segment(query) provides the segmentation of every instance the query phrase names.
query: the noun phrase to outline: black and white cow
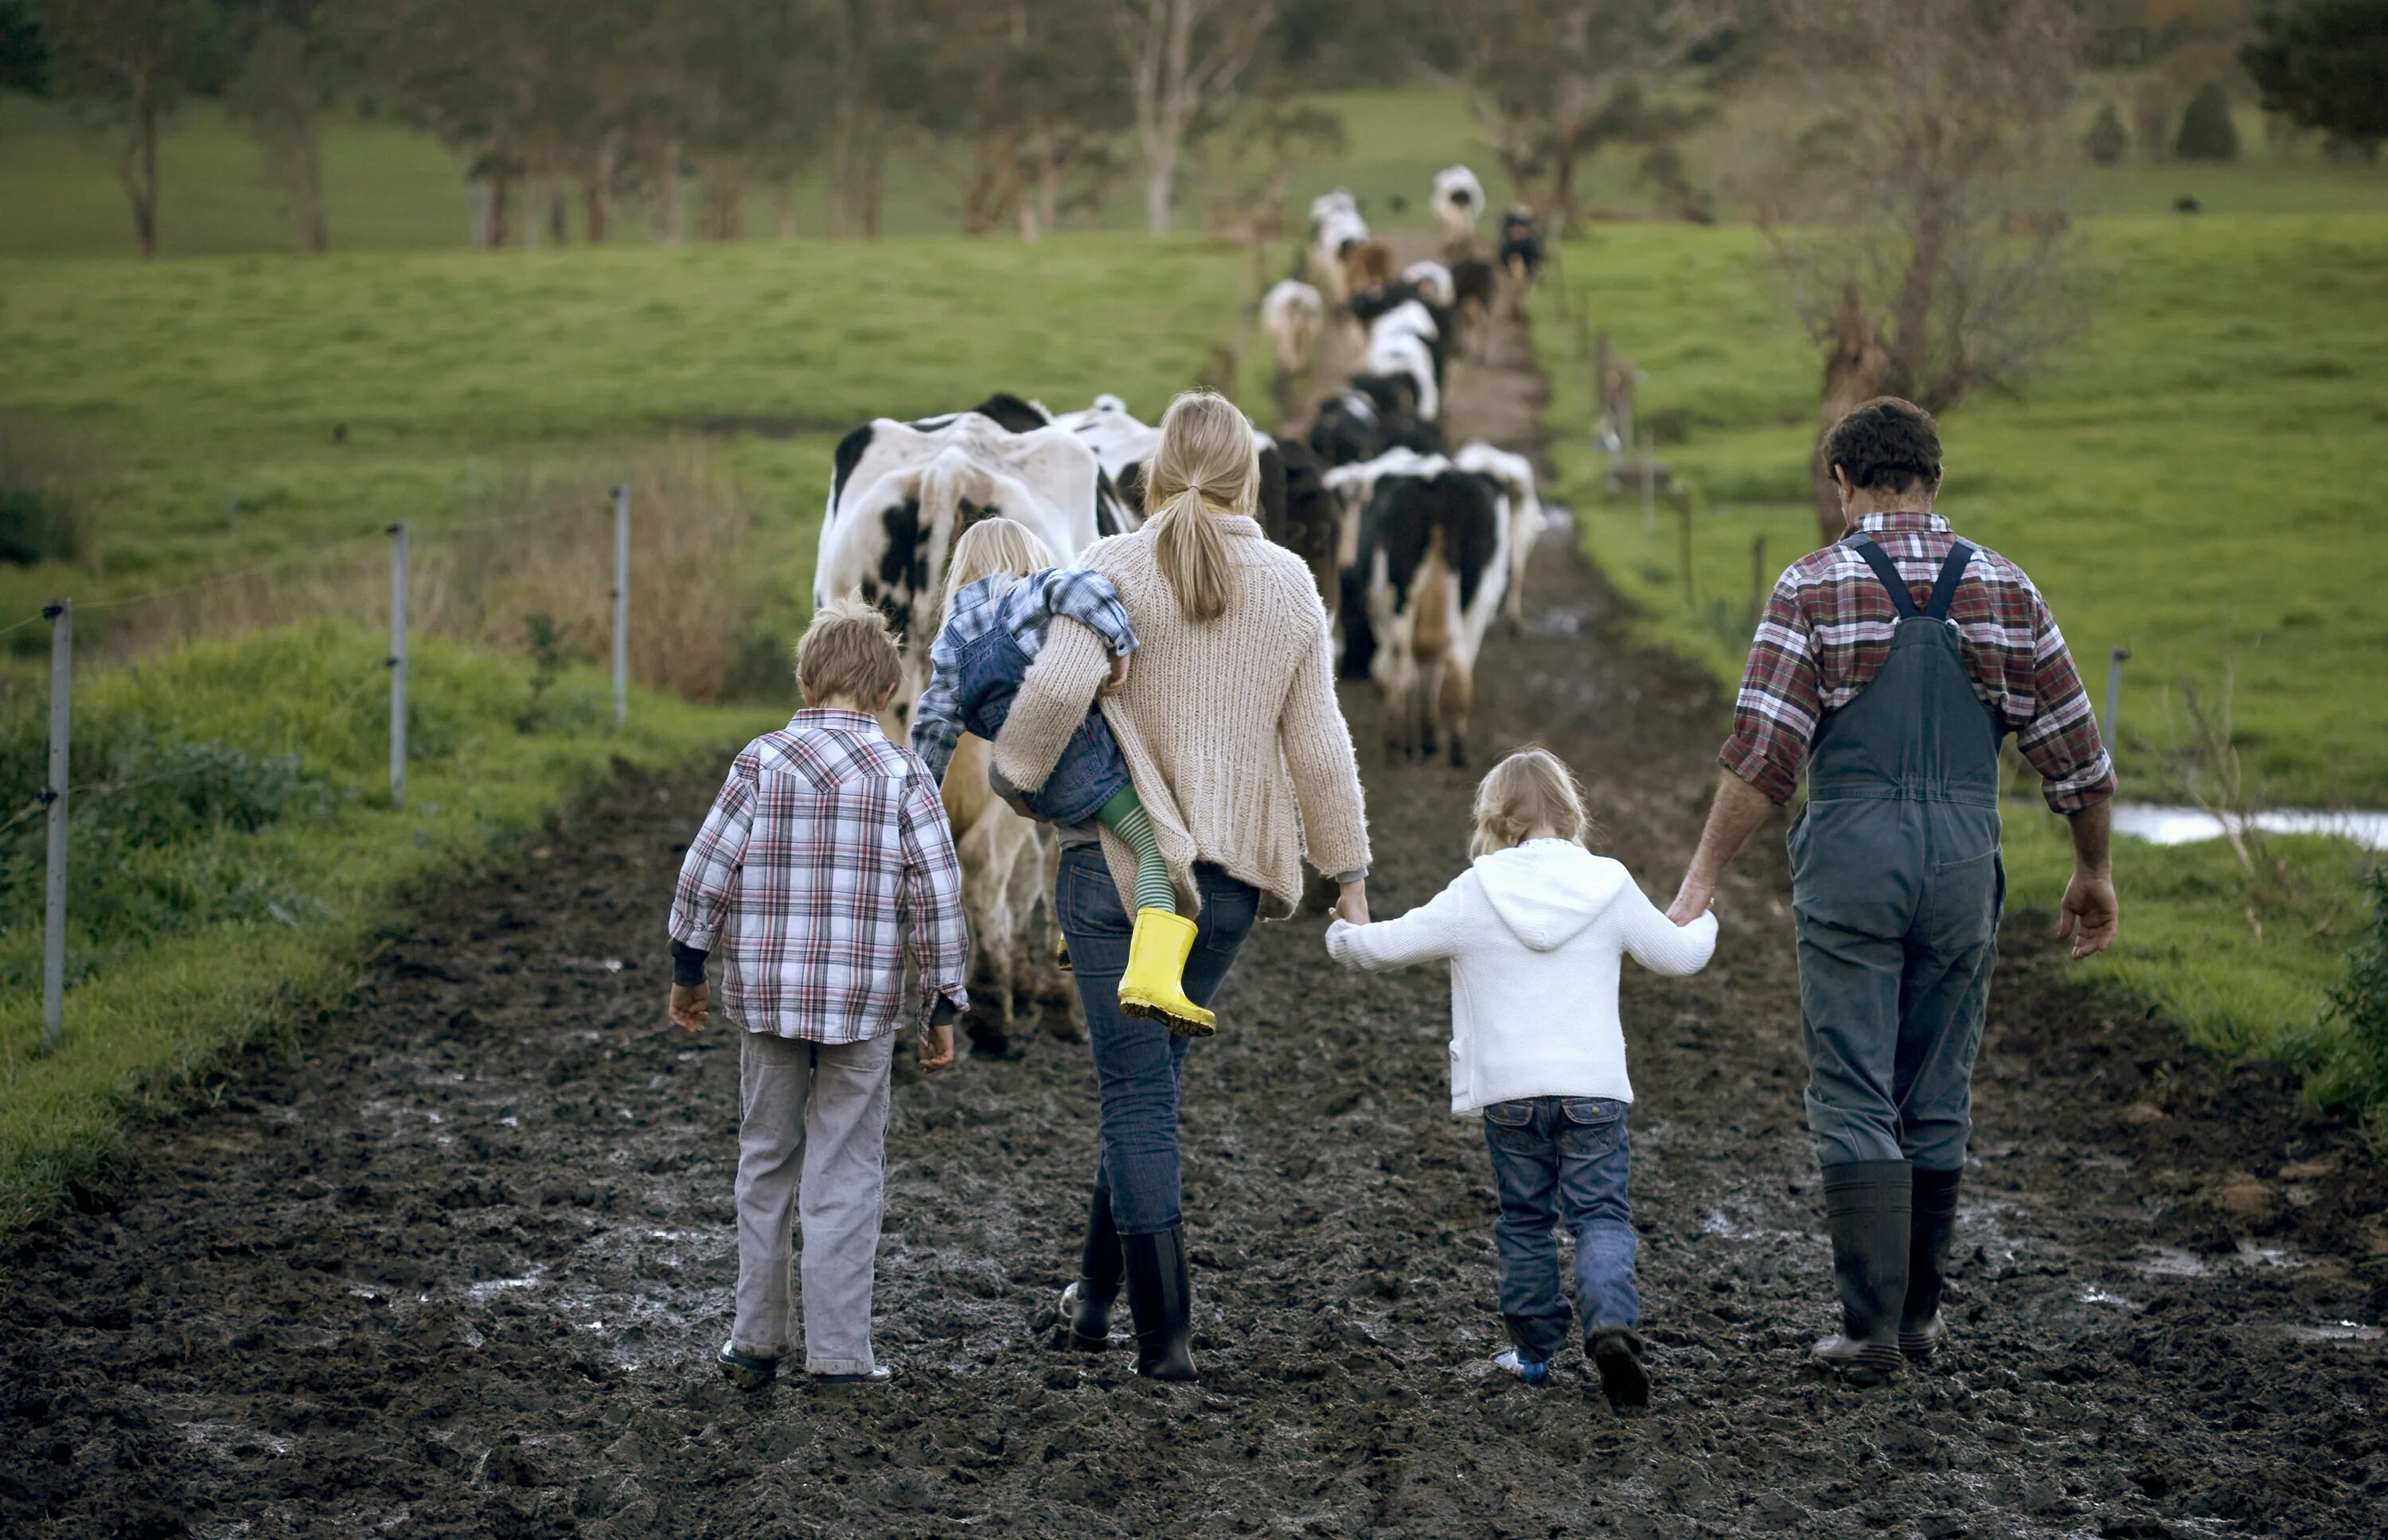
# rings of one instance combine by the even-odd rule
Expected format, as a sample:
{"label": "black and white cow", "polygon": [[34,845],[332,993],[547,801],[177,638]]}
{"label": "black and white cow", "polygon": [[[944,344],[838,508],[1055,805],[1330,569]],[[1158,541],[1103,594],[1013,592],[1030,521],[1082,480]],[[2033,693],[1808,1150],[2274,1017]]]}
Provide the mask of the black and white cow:
{"label": "black and white cow", "polygon": [[1370,670],[1385,698],[1388,756],[1397,760],[1432,755],[1440,733],[1454,765],[1465,765],[1473,699],[1473,668],[1487,630],[1507,587],[1510,516],[1505,496],[1491,478],[1444,462],[1426,473],[1382,476],[1363,516],[1355,567],[1375,646]]}
{"label": "black and white cow", "polygon": [[1442,333],[1425,304],[1414,299],[1381,313],[1369,322],[1367,344],[1363,362],[1365,372],[1373,377],[1408,377],[1415,393],[1415,415],[1427,422],[1439,421],[1442,389],[1443,360],[1441,348]]}
{"label": "black and white cow", "polygon": [[[1160,428],[1135,419],[1116,394],[1099,394],[1086,410],[1055,416],[1054,424],[1074,433],[1094,451],[1111,485],[1115,487],[1135,524],[1150,515],[1145,500],[1146,469],[1160,442]],[[1285,518],[1286,472],[1277,440],[1255,428],[1252,433],[1259,467],[1258,499],[1261,520],[1265,527]]]}
{"label": "black and white cow", "polygon": [[1480,180],[1465,165],[1454,165],[1438,172],[1433,181],[1432,208],[1450,242],[1464,241],[1472,232],[1484,208],[1484,194]]}
{"label": "black and white cow", "polygon": [[1504,612],[1513,629],[1522,623],[1525,579],[1529,562],[1545,530],[1547,521],[1538,495],[1532,464],[1526,457],[1476,440],[1461,447],[1450,457],[1460,469],[1489,476],[1505,493],[1509,512],[1509,577]]}
{"label": "black and white cow", "polygon": [[1544,250],[1541,234],[1531,211],[1521,207],[1510,208],[1502,221],[1502,237],[1497,255],[1498,266],[1508,274],[1514,291],[1519,293],[1532,285],[1544,261]]}
{"label": "black and white cow", "polygon": [[1264,527],[1270,539],[1300,555],[1310,569],[1321,599],[1332,617],[1339,606],[1338,560],[1340,553],[1340,530],[1334,503],[1326,486],[1327,463],[1304,441],[1279,437],[1274,444],[1281,487],[1277,513],[1271,514],[1266,505],[1267,457],[1264,457]]}

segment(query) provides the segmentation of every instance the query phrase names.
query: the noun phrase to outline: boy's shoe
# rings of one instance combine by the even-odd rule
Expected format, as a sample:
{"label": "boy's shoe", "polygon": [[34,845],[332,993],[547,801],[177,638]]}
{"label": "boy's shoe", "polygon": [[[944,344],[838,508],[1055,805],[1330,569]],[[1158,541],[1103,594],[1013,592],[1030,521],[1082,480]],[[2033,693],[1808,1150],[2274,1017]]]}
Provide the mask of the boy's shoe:
{"label": "boy's shoe", "polygon": [[1514,1375],[1526,1383],[1535,1385],[1545,1383],[1551,1369],[1547,1360],[1539,1361],[1526,1358],[1519,1348],[1511,1346],[1496,1354],[1492,1360],[1495,1367]]}
{"label": "boy's shoe", "polygon": [[1058,970],[1064,974],[1072,974],[1073,969],[1068,944],[1066,939],[1058,940],[1055,945],[1055,960]]}
{"label": "boy's shoe", "polygon": [[892,1379],[892,1369],[884,1364],[876,1364],[869,1372],[852,1373],[812,1373],[807,1376],[814,1384],[824,1386],[844,1386],[884,1382]]}
{"label": "boy's shoe", "polygon": [[1183,1036],[1210,1036],[1216,1031],[1216,1018],[1212,1012],[1191,1002],[1183,992],[1183,972],[1199,931],[1195,922],[1166,910],[1144,907],[1136,913],[1128,964],[1117,990],[1121,1007],[1127,1016],[1163,1020],[1173,1033]]}
{"label": "boy's shoe", "polygon": [[721,1367],[725,1379],[739,1389],[749,1391],[761,1389],[775,1378],[779,1363],[778,1359],[742,1353],[736,1350],[733,1342],[725,1341],[716,1358]]}
{"label": "boy's shoe", "polygon": [[1600,1379],[1604,1394],[1616,1415],[1639,1418],[1646,1413],[1649,1404],[1649,1380],[1637,1354],[1640,1344],[1633,1333],[1625,1328],[1607,1328],[1592,1332],[1586,1347]]}

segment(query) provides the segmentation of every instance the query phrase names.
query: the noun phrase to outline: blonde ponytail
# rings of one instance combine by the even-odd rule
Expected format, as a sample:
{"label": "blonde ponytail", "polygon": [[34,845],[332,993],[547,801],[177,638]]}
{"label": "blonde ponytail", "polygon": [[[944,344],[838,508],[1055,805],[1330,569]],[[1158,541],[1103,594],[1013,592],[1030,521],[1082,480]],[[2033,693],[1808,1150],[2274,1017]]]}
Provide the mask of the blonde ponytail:
{"label": "blonde ponytail", "polygon": [[1162,420],[1161,440],[1147,473],[1147,502],[1161,509],[1151,520],[1156,563],[1175,593],[1184,618],[1199,625],[1225,614],[1231,596],[1232,566],[1214,513],[1251,514],[1258,489],[1258,450],[1250,423],[1230,401],[1209,391],[1189,391],[1175,398]]}

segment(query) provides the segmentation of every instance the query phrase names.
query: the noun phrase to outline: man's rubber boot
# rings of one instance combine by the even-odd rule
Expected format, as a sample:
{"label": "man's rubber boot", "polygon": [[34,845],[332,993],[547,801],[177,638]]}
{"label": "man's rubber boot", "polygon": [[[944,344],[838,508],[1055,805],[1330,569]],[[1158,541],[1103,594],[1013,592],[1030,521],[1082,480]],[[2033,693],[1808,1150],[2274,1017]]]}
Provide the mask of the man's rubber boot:
{"label": "man's rubber boot", "polygon": [[1137,1372],[1142,1377],[1167,1382],[1193,1382],[1199,1377],[1190,1355],[1191,1306],[1190,1283],[1181,1226],[1158,1232],[1122,1236],[1126,1289],[1137,1343]]}
{"label": "man's rubber boot", "polygon": [[1908,1282],[1899,1332],[1899,1348],[1912,1362],[1922,1363],[1935,1352],[1946,1336],[1940,1308],[1962,1171],[1912,1170]]}
{"label": "man's rubber boot", "polygon": [[1629,1328],[1602,1328],[1590,1332],[1586,1345],[1612,1411],[1621,1417],[1634,1418],[1645,1415],[1649,1406],[1649,1380],[1639,1356],[1639,1340]]}
{"label": "man's rubber boot", "polygon": [[1905,1363],[1899,1346],[1899,1326],[1907,1289],[1912,1196],[1910,1163],[1900,1160],[1850,1163],[1823,1168],[1823,1183],[1837,1289],[1843,1315],[1843,1331],[1814,1344],[1813,1357],[1852,1385],[1876,1385],[1895,1377]]}
{"label": "man's rubber boot", "polygon": [[1124,1274],[1124,1265],[1121,1239],[1115,1228],[1109,1192],[1098,1187],[1092,1196],[1078,1279],[1066,1288],[1061,1301],[1071,1347],[1098,1354],[1108,1349],[1110,1317]]}
{"label": "man's rubber boot", "polygon": [[1214,1014],[1188,1000],[1183,992],[1183,972],[1197,936],[1196,923],[1165,909],[1146,908],[1137,911],[1128,962],[1117,991],[1122,1010],[1129,1016],[1163,1020],[1173,1033],[1184,1036],[1210,1036],[1217,1030]]}

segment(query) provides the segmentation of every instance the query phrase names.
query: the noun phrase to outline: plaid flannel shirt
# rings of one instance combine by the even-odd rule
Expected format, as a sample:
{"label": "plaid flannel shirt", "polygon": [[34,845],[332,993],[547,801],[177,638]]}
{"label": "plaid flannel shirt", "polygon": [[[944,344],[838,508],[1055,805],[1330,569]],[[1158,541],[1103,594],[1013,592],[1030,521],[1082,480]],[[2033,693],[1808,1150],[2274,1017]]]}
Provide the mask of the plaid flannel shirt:
{"label": "plaid flannel shirt", "polygon": [[[1792,796],[1823,713],[1848,704],[1875,675],[1888,656],[1899,614],[1867,562],[1837,544],[1803,557],[1778,578],[1757,630],[1735,708],[1733,732],[1720,754],[1721,764],[1782,804]],[[1949,611],[1974,688],[2043,780],[2045,800],[2059,814],[2074,813],[2114,794],[2113,766],[2066,644],[2041,596],[2019,567],[1984,549],[1972,560]],[[1925,603],[1955,536],[1945,517],[1910,511],[1865,514],[1857,525],[1892,558],[1919,608]]]}
{"label": "plaid flannel shirt", "polygon": [[1029,661],[1036,658],[1050,623],[1057,615],[1077,620],[1098,635],[1113,656],[1124,656],[1139,644],[1112,583],[1101,574],[1083,568],[1047,568],[1019,578],[997,574],[970,585],[955,596],[946,620],[931,648],[932,678],[916,709],[910,745],[940,784],[964,728],[959,716],[958,680],[962,653],[969,644],[998,627],[1008,630]]}
{"label": "plaid flannel shirt", "polygon": [[748,1030],[825,1043],[849,1043],[879,1038],[897,1026],[907,959],[918,971],[920,1023],[925,1029],[940,997],[964,1010],[968,938],[960,899],[960,870],[936,783],[914,755],[885,738],[875,718],[854,712],[807,710],[743,751],[684,860],[668,921],[672,940],[693,950],[724,953],[721,1005],[726,1016]]}

